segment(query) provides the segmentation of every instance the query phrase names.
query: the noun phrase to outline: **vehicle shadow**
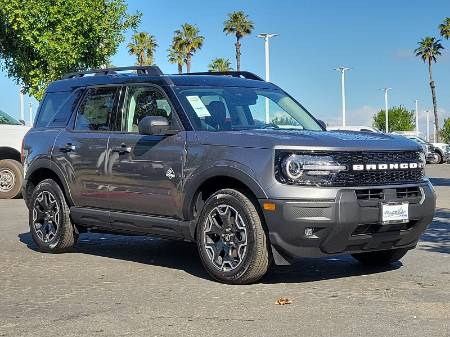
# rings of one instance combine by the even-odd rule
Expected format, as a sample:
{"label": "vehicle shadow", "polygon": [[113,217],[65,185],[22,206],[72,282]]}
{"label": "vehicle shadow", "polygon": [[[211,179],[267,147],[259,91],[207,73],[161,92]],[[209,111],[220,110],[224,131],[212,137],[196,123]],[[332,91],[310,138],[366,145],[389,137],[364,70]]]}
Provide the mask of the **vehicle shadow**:
{"label": "vehicle shadow", "polygon": [[[212,280],[202,266],[195,244],[179,241],[172,241],[143,236],[125,236],[91,233],[82,234],[77,245],[72,252],[123,260],[181,270],[196,277]],[[284,283],[302,283],[330,279],[335,279],[383,272],[397,269],[403,265],[399,262],[388,267],[367,267],[360,264],[347,255],[322,258],[308,258],[296,260],[291,266],[273,266],[268,273],[260,282],[265,284]],[[29,232],[19,234],[20,242],[26,244],[28,248],[38,252],[38,247],[34,243]]]}
{"label": "vehicle shadow", "polygon": [[433,186],[450,186],[450,179],[446,178],[429,178]]}
{"label": "vehicle shadow", "polygon": [[443,209],[438,209],[435,216],[434,221],[430,224],[428,228],[421,237],[420,242],[418,246],[419,249],[446,254],[450,254],[450,211]]}

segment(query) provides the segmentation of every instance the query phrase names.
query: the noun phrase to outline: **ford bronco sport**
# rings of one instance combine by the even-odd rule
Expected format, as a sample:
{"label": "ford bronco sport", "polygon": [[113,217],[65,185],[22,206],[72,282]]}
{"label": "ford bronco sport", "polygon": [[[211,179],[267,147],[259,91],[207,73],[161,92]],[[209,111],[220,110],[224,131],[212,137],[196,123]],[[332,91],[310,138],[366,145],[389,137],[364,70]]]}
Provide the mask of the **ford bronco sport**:
{"label": "ford bronco sport", "polygon": [[222,282],[240,284],[255,282],[265,274],[271,264],[288,264],[296,257],[314,257],[348,253],[364,264],[385,265],[401,259],[408,250],[415,247],[421,234],[432,220],[435,210],[435,192],[424,174],[425,156],[418,144],[401,136],[355,132],[329,132],[299,103],[280,88],[248,72],[202,73],[183,75],[163,75],[158,67],[131,67],[96,70],[71,74],[49,85],[38,112],[34,127],[25,137],[23,148],[25,176],[23,193],[29,210],[30,231],[37,246],[44,252],[62,252],[74,246],[80,233],[90,231],[157,236],[196,242],[202,263],[212,278]]}

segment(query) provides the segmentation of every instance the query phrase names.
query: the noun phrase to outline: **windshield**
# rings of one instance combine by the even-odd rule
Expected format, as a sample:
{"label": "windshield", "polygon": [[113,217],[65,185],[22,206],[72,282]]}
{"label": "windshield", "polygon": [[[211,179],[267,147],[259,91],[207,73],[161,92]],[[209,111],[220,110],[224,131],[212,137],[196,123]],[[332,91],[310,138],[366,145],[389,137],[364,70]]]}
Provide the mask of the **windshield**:
{"label": "windshield", "polygon": [[183,106],[196,130],[215,131],[224,131],[254,129],[289,129],[322,131],[321,127],[303,107],[281,90],[264,89],[240,87],[228,87],[224,88],[210,87],[180,87],[175,90]]}
{"label": "windshield", "polygon": [[0,111],[0,124],[7,125],[21,125],[21,123],[16,120],[15,119],[4,112],[2,111]]}

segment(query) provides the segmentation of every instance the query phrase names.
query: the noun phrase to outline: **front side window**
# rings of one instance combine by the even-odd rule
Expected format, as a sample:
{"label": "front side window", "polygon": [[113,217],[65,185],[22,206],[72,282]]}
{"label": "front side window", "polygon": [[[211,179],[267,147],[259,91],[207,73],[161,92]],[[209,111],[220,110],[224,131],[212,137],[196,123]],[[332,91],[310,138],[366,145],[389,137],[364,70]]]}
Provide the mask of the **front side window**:
{"label": "front side window", "polygon": [[172,110],[170,104],[162,93],[158,90],[150,86],[129,86],[124,104],[121,131],[130,132],[138,132],[138,126],[140,121],[147,116],[159,116],[166,117],[170,122],[172,115]]}
{"label": "front side window", "polygon": [[176,89],[177,94],[191,121],[197,130],[218,131],[253,129],[293,129],[323,131],[320,126],[304,108],[281,90],[238,87],[215,88],[181,87]]}
{"label": "front side window", "polygon": [[75,128],[76,130],[91,131],[109,131],[109,124],[115,107],[118,90],[118,87],[101,87],[97,88],[89,88],[78,109]]}
{"label": "front side window", "polygon": [[42,103],[35,123],[35,127],[39,128],[40,127],[46,127],[48,123],[52,120],[56,113],[71,94],[70,92],[50,92],[46,94],[44,99]]}

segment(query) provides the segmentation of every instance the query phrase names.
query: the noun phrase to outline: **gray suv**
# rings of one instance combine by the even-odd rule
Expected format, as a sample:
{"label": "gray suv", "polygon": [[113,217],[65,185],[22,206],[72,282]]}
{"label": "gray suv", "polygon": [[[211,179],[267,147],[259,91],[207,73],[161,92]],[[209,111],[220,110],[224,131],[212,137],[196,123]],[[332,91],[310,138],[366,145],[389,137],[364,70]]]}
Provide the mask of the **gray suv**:
{"label": "gray suv", "polygon": [[32,236],[39,249],[46,252],[62,252],[74,246],[81,232],[97,231],[131,235],[149,235],[196,242],[203,266],[213,278],[224,283],[244,284],[258,281],[272,264],[289,264],[294,258],[327,256],[347,253],[366,265],[387,265],[402,258],[408,250],[415,247],[421,234],[432,220],[435,210],[435,193],[424,173],[425,158],[420,145],[401,136],[341,131],[328,132],[302,105],[281,89],[249,72],[197,73],[182,75],[165,75],[156,67],[130,67],[96,70],[71,74],[49,85],[33,126],[24,139],[23,154],[25,176],[23,192],[29,211],[29,223]]}

